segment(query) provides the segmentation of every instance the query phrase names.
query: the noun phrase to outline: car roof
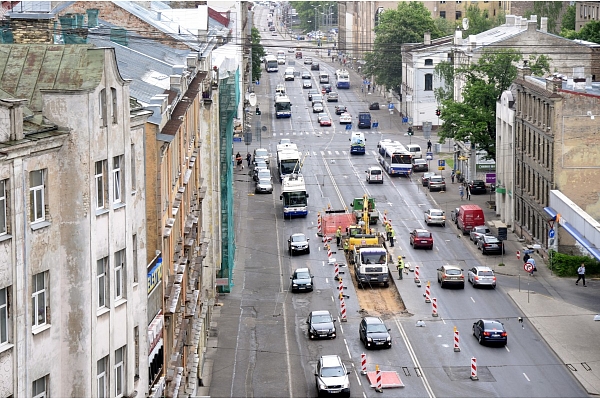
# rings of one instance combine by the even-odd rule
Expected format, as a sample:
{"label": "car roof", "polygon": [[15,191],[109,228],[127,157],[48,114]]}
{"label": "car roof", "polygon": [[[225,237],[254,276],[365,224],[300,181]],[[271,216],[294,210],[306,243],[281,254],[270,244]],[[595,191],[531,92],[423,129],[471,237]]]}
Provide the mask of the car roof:
{"label": "car roof", "polygon": [[367,316],[366,316],[362,319],[368,324],[376,324],[383,323],[383,322],[379,317]]}
{"label": "car roof", "polygon": [[331,313],[329,311],[325,310],[319,310],[317,311],[313,311],[310,313],[314,316],[315,315],[331,315]]}
{"label": "car roof", "polygon": [[416,229],[414,230],[418,233],[424,232],[429,233],[429,231],[425,229]]}
{"label": "car roof", "polygon": [[454,265],[443,265],[442,267],[445,269],[455,269],[460,270],[462,269],[458,266]]}
{"label": "car roof", "polygon": [[493,272],[493,271],[490,267],[486,266],[476,266],[472,267],[474,268],[478,271],[488,271]]}
{"label": "car roof", "polygon": [[445,212],[441,209],[439,209],[431,208],[433,209],[429,209],[428,211],[433,212]]}
{"label": "car roof", "polygon": [[416,158],[418,159],[413,159],[414,162],[425,163],[426,163],[426,160],[422,158]]}
{"label": "car roof", "polygon": [[303,267],[304,268],[299,268],[295,269],[295,273],[301,272],[305,272],[310,273],[309,268]]}
{"label": "car roof", "polygon": [[321,361],[321,366],[324,367],[333,367],[342,365],[341,358],[337,355],[324,355],[320,357]]}
{"label": "car roof", "polygon": [[376,166],[371,166],[373,167],[368,167],[369,170],[379,170],[381,171],[382,169],[380,167]]}

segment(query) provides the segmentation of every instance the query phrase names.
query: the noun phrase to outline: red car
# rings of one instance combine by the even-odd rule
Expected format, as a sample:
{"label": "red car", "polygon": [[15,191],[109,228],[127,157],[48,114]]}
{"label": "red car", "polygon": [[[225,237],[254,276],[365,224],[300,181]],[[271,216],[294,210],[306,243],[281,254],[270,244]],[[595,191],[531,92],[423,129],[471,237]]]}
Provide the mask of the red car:
{"label": "red car", "polygon": [[410,244],[414,249],[419,247],[429,249],[433,249],[433,239],[432,234],[428,230],[420,229],[414,229],[410,234]]}
{"label": "red car", "polygon": [[329,116],[325,116],[321,117],[319,122],[320,124],[320,126],[331,126],[331,120]]}

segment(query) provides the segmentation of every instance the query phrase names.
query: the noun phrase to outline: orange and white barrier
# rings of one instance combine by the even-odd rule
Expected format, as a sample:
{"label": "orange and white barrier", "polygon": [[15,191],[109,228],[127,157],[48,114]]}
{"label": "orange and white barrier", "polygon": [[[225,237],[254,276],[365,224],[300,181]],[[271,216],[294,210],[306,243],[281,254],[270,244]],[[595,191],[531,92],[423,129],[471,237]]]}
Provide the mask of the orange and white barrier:
{"label": "orange and white barrier", "polygon": [[470,379],[473,380],[478,380],[477,372],[476,359],[475,357],[471,358],[471,374]]}
{"label": "orange and white barrier", "polygon": [[346,322],[347,320],[346,308],[344,299],[343,296],[340,300],[341,306],[341,322]]}
{"label": "orange and white barrier", "polygon": [[322,226],[321,217],[320,213],[317,214],[318,222],[317,226],[318,230],[317,233],[320,234],[322,234]]}
{"label": "orange and white barrier", "polygon": [[334,272],[334,279],[337,280],[339,279],[339,268],[338,263],[335,263]]}
{"label": "orange and white barrier", "polygon": [[418,286],[420,285],[419,270],[419,266],[415,266],[414,272],[415,272],[414,282],[417,283],[417,287]]}
{"label": "orange and white barrier", "polygon": [[380,393],[384,392],[383,391],[382,386],[382,376],[380,368],[379,370],[379,365],[376,365],[376,391]]}
{"label": "orange and white barrier", "polygon": [[332,256],[332,251],[330,246],[328,243],[327,248],[327,252],[328,250],[327,256],[329,260]]}
{"label": "orange and white barrier", "polygon": [[388,221],[387,220],[387,211],[385,211],[383,217],[383,225],[385,228],[385,224],[386,225]]}
{"label": "orange and white barrier", "polygon": [[430,289],[430,281],[428,281],[426,285],[425,296],[425,302],[427,303],[431,303],[431,301],[430,294],[431,296]]}
{"label": "orange and white barrier", "polygon": [[460,352],[459,339],[459,332],[455,326],[454,328],[454,352]]}
{"label": "orange and white barrier", "polygon": [[520,251],[517,251],[516,254],[518,261],[520,258]]}
{"label": "orange and white barrier", "polygon": [[438,317],[437,308],[437,298],[432,298],[432,316],[434,317]]}
{"label": "orange and white barrier", "polygon": [[367,366],[366,355],[367,354],[363,353],[361,355],[361,373],[362,375],[366,375],[367,373]]}

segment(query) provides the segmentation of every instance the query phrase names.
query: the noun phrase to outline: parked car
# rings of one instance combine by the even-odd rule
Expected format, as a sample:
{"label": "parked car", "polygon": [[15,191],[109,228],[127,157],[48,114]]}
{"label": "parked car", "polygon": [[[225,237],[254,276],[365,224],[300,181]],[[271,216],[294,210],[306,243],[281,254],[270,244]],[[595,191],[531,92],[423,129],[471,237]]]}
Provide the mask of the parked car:
{"label": "parked car", "polygon": [[272,182],[271,178],[266,178],[262,177],[264,178],[259,178],[259,179],[255,184],[255,193],[272,193],[273,189]]}
{"label": "parked car", "polygon": [[268,165],[270,162],[270,155],[267,149],[263,148],[258,148],[254,150],[254,154],[253,158],[255,161],[262,160]]}
{"label": "parked car", "polygon": [[422,177],[421,180],[422,186],[427,187],[428,185],[429,180],[432,176],[436,176],[434,172],[425,172]]}
{"label": "parked car", "polygon": [[479,320],[473,324],[472,332],[473,330],[473,336],[477,339],[480,344],[491,343],[499,343],[503,345],[507,345],[507,334],[506,330],[504,326],[500,321],[496,320]]}
{"label": "parked car", "polygon": [[313,62],[311,65],[311,70],[314,70],[319,71],[320,69],[319,63],[317,62]]}
{"label": "parked car", "polygon": [[439,209],[429,209],[424,212],[424,221],[428,226],[432,224],[436,224],[445,227],[446,217],[445,218],[445,213],[443,210]]}
{"label": "parked car", "polygon": [[484,181],[482,180],[474,180],[470,182],[469,183],[470,194],[485,194],[487,193],[487,189]]}
{"label": "parked car", "polygon": [[312,101],[313,95],[318,94],[320,94],[320,91],[316,89],[312,89],[308,91],[308,100],[311,101]]}
{"label": "parked car", "polygon": [[330,91],[327,96],[327,102],[338,102],[338,94],[339,93]]}
{"label": "parked car", "polygon": [[433,249],[433,239],[432,234],[428,230],[422,229],[415,229],[410,233],[410,237],[409,242],[413,249],[420,247],[420,248]]}
{"label": "parked car", "polygon": [[351,124],[352,122],[352,118],[350,114],[348,113],[344,113],[340,115],[340,124]]}
{"label": "parked car", "polygon": [[314,103],[313,104],[313,113],[318,113],[323,112],[324,108],[323,109],[323,104],[320,102],[316,102]]}
{"label": "parked car", "polygon": [[292,282],[291,292],[308,291],[313,291],[313,276],[308,268],[297,268],[293,274],[290,278]]}
{"label": "parked car", "polygon": [[490,286],[496,289],[496,277],[493,270],[486,266],[476,266],[469,269],[467,275],[468,282],[470,282],[473,287],[480,286]]}
{"label": "parked car", "polygon": [[326,117],[322,117],[319,122],[320,126],[330,126],[332,125],[331,120],[329,116],[324,116]]}
{"label": "parked car", "polygon": [[310,79],[303,79],[302,81],[302,85],[304,89],[311,88],[312,88],[312,80]]}
{"label": "parked car", "polygon": [[444,191],[446,190],[446,186],[445,181],[443,177],[439,175],[434,175],[429,178],[428,183],[428,187],[429,191],[433,191],[436,190],[440,191]]}
{"label": "parked car", "polygon": [[480,237],[477,243],[478,249],[480,249],[484,255],[492,253],[504,254],[504,250],[503,243],[499,239],[494,236],[488,235],[484,235]]}
{"label": "parked car", "polygon": [[426,160],[421,158],[417,158],[419,159],[412,159],[412,166],[413,172],[427,172],[428,170],[428,165]]}
{"label": "parked car", "polygon": [[330,338],[332,339],[336,337],[336,332],[335,321],[329,311],[312,311],[309,315],[307,319],[308,329],[308,335],[309,339],[322,338]]}
{"label": "parked car", "polygon": [[380,106],[378,102],[374,102],[369,105],[369,110],[379,110],[380,108]]}
{"label": "parked car", "polygon": [[369,184],[372,183],[383,183],[383,172],[381,168],[377,166],[378,167],[370,167],[365,171],[366,173],[366,179]]}
{"label": "parked car", "polygon": [[451,211],[451,220],[456,224],[458,224],[458,217],[460,209],[458,207]]}
{"label": "parked car", "polygon": [[254,179],[255,181],[259,181],[261,179],[267,179],[272,180],[271,174],[269,169],[257,168],[255,168],[254,175]]}
{"label": "parked car", "polygon": [[463,271],[460,267],[453,265],[445,265],[437,269],[437,279],[439,284],[440,282],[440,287],[443,288],[448,285],[457,285],[464,289],[464,276]]}
{"label": "parked car", "polygon": [[350,373],[342,362],[339,356],[335,355],[325,355],[320,357],[316,365],[315,378],[316,389],[319,397],[323,395],[335,395],[340,394],[345,397],[350,397],[350,384],[348,376]]}
{"label": "parked car", "polygon": [[305,234],[301,233],[293,233],[288,240],[288,251],[291,256],[297,253],[302,252],[310,255],[310,247],[308,242],[309,240]]}
{"label": "parked car", "polygon": [[389,329],[380,318],[376,317],[367,316],[362,318],[359,327],[359,337],[366,348],[381,347],[392,348],[392,340]]}
{"label": "parked car", "polygon": [[491,230],[487,227],[482,225],[483,226],[477,226],[472,229],[470,233],[470,240],[474,242],[476,245],[479,239],[479,238],[485,235],[491,234]]}
{"label": "parked car", "polygon": [[347,112],[347,107],[343,105],[336,105],[335,108],[335,113],[336,115],[340,115],[346,112]]}

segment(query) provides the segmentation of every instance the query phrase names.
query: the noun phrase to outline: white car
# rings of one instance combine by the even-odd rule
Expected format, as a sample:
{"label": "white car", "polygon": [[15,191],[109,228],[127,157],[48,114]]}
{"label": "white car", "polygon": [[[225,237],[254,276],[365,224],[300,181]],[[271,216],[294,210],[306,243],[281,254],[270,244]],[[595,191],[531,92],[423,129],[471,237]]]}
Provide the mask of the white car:
{"label": "white car", "polygon": [[496,288],[496,277],[493,270],[486,266],[476,266],[469,269],[467,277],[468,281],[472,284],[473,287],[478,286],[491,286],[492,288]]}
{"label": "white car", "polygon": [[285,65],[286,61],[285,57],[278,57],[277,61],[278,65]]}
{"label": "white car", "polygon": [[351,124],[352,122],[352,118],[350,114],[348,113],[342,113],[340,116],[340,124]]}
{"label": "white car", "polygon": [[431,224],[435,224],[442,225],[442,227],[445,227],[446,217],[445,218],[445,213],[443,210],[439,209],[428,209],[428,210],[424,212],[424,221],[428,226]]}
{"label": "white car", "polygon": [[313,113],[318,113],[323,112],[323,104],[320,102],[315,102],[313,105]]}
{"label": "white car", "polygon": [[312,88],[312,80],[310,79],[303,79],[303,88]]}

